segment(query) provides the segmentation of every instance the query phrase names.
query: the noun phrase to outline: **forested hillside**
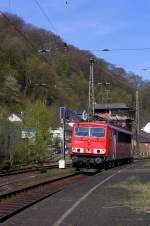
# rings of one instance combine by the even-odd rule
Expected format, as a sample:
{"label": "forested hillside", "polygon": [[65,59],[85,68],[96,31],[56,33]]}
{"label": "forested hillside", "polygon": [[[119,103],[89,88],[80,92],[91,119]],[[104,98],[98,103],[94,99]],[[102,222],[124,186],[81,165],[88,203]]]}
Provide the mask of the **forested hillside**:
{"label": "forested hillside", "polygon": [[[140,102],[142,117],[141,123],[149,121],[150,101],[149,95],[150,91],[150,82],[145,82],[138,76],[132,73],[127,72],[122,68],[117,68],[102,59],[98,59],[89,52],[83,51],[71,45],[66,45],[62,39],[56,35],[45,30],[37,28],[30,24],[26,24],[23,20],[15,15],[1,14],[0,19],[0,98],[1,114],[4,112],[14,113],[27,112],[32,108],[36,101],[43,103],[47,110],[49,115],[50,126],[58,125],[59,111],[59,106],[66,106],[75,109],[86,109],[88,100],[88,88],[89,66],[89,61],[90,57],[95,57],[96,63],[94,66],[94,74],[96,98],[96,102],[99,103],[105,100],[104,96],[105,82],[110,83],[112,102],[125,102],[135,107],[135,95],[136,85],[140,90]],[[99,87],[98,83],[103,83],[103,85]],[[43,49],[50,50],[46,52],[42,51]]]}

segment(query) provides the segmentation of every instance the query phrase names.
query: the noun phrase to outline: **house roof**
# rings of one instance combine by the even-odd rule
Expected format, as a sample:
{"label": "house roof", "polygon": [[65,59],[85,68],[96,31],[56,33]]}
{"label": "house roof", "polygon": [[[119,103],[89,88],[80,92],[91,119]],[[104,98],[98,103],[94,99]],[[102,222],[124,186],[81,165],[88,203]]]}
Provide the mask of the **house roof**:
{"label": "house roof", "polygon": [[14,122],[22,122],[22,119],[17,116],[18,115],[12,114],[8,117],[8,119],[9,121]]}
{"label": "house roof", "polygon": [[144,132],[146,131],[141,130],[140,133],[140,143],[150,143],[150,133]]}
{"label": "house roof", "polygon": [[148,133],[150,133],[150,123],[149,122],[145,125],[146,126],[142,128],[142,130]]}

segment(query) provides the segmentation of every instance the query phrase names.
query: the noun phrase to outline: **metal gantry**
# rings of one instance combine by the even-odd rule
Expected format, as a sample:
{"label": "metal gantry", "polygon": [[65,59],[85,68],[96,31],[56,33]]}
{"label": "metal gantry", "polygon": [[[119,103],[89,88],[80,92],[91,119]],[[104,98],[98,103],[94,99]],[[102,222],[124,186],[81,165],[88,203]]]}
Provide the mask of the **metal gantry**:
{"label": "metal gantry", "polygon": [[89,93],[88,108],[88,119],[89,119],[91,115],[94,119],[95,104],[95,100],[94,85],[94,78],[93,67],[95,62],[94,58],[90,58],[90,68],[89,83]]}

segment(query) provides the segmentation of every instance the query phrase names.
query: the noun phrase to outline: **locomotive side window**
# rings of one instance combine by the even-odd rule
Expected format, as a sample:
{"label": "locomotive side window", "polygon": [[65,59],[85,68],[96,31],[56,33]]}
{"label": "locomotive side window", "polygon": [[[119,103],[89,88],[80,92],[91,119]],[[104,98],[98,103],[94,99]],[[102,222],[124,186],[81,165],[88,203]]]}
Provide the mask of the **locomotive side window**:
{"label": "locomotive side window", "polygon": [[90,131],[90,136],[93,137],[97,137],[97,138],[101,137],[105,137],[105,129],[103,128],[91,128]]}
{"label": "locomotive side window", "polygon": [[122,132],[118,132],[118,143],[131,143],[131,135],[130,134],[126,134]]}
{"label": "locomotive side window", "polygon": [[83,127],[77,127],[79,128],[75,128],[75,134],[76,136],[87,137],[89,136],[89,128]]}

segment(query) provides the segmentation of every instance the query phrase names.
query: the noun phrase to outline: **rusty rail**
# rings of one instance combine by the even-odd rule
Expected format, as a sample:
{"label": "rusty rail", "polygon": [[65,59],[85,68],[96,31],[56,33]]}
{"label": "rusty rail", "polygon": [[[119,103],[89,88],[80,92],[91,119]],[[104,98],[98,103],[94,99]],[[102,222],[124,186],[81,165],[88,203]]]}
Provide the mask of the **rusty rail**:
{"label": "rusty rail", "polygon": [[2,222],[19,212],[38,202],[47,197],[52,195],[57,192],[61,190],[66,186],[70,184],[74,183],[86,177],[85,175],[80,175],[79,173],[76,173],[63,177],[52,180],[54,181],[41,183],[37,185],[36,185],[13,192],[1,196],[0,207],[0,222]]}

